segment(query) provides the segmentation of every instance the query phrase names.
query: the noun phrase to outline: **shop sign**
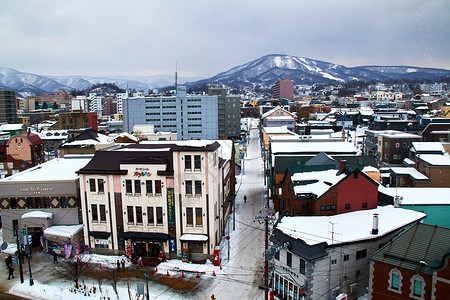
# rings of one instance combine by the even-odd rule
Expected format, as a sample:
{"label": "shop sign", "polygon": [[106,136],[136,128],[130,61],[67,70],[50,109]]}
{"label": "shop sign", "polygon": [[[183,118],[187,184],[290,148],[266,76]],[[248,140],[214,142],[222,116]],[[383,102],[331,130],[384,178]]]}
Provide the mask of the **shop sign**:
{"label": "shop sign", "polygon": [[35,194],[41,194],[41,192],[50,192],[54,190],[54,188],[52,187],[25,187],[23,188],[19,188],[20,192],[23,192]]}
{"label": "shop sign", "polygon": [[108,245],[108,239],[95,239],[95,244],[106,245]]}
{"label": "shop sign", "polygon": [[149,177],[153,174],[152,173],[151,174],[148,168],[136,168],[133,176],[140,178],[141,177]]}
{"label": "shop sign", "polygon": [[167,188],[167,201],[168,219],[168,225],[175,225],[175,212],[174,193],[174,189],[172,188]]}
{"label": "shop sign", "polygon": [[176,252],[176,248],[175,239],[173,238],[172,237],[169,241],[169,252],[172,253]]}

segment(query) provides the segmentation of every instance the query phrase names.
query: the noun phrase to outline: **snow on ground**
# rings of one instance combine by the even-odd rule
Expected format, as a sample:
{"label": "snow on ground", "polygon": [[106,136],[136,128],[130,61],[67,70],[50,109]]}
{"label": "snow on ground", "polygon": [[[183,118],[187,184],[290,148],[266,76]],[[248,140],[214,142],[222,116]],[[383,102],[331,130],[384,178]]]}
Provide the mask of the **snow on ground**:
{"label": "snow on ground", "polygon": [[[258,120],[250,119],[251,126],[248,145],[244,160],[242,173],[237,177],[235,207],[236,205],[235,223],[231,214],[225,233],[230,239],[223,238],[220,247],[221,266],[214,266],[209,260],[204,264],[185,263],[179,260],[171,260],[161,263],[156,269],[151,268],[159,276],[167,276],[180,278],[184,275],[186,279],[198,282],[197,286],[190,292],[180,292],[168,286],[152,281],[150,285],[150,299],[209,299],[213,293],[217,299],[264,299],[263,283],[264,263],[264,224],[260,224],[255,217],[273,213],[273,203],[269,203],[269,208],[265,207],[267,199],[263,176],[263,162],[261,157],[258,127]],[[84,291],[74,293],[72,282],[56,279],[47,284],[43,284],[40,278],[34,280],[34,285],[30,286],[28,282],[28,273],[25,269],[25,281],[22,285],[17,278],[7,283],[11,286],[9,293],[34,299],[70,300],[81,299],[104,299],[108,297],[112,299],[117,299],[110,283],[104,282],[101,294],[98,289],[98,282],[91,279],[85,279],[84,283],[89,291],[96,286],[96,293],[91,292],[89,296],[84,296]],[[89,261],[107,268],[115,268],[117,260],[121,260],[123,256],[114,256],[87,254],[83,254],[79,257],[84,261]],[[126,283],[122,281],[118,286],[118,299],[130,299]],[[136,299],[137,283],[143,283],[145,288],[145,280],[141,278],[134,278],[130,281],[132,298]],[[127,259],[126,266],[132,265]],[[247,195],[247,201],[242,200]],[[49,262],[52,256],[48,256]]]}

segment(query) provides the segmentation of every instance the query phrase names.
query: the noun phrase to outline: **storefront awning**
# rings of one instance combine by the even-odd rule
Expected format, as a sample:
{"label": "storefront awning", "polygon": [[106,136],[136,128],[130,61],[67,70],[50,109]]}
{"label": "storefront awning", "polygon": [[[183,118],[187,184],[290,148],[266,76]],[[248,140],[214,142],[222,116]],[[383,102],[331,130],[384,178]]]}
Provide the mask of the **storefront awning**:
{"label": "storefront awning", "polygon": [[110,232],[91,231],[89,231],[89,236],[91,236],[101,238],[109,238],[111,234]]}
{"label": "storefront awning", "polygon": [[51,219],[53,216],[53,214],[49,212],[37,211],[34,211],[26,213],[21,216],[21,219],[38,218]]}
{"label": "storefront awning", "polygon": [[52,226],[45,229],[43,234],[44,238],[45,238],[50,241],[57,242],[69,243],[72,237],[81,231],[83,227],[83,225],[60,225],[58,226]]}
{"label": "storefront awning", "polygon": [[119,236],[124,239],[138,240],[143,241],[167,241],[169,237],[169,235],[168,234],[160,233],[138,232],[125,232],[119,235]]}
{"label": "storefront awning", "polygon": [[208,236],[207,235],[197,234],[183,234],[180,238],[181,241],[197,241],[204,242],[208,240]]}

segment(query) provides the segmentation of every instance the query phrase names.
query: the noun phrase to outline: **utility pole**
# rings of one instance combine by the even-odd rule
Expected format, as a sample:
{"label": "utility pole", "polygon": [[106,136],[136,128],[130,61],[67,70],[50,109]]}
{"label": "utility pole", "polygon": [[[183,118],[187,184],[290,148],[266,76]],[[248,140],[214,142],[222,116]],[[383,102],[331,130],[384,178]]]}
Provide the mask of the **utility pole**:
{"label": "utility pole", "polygon": [[32,276],[31,265],[30,261],[31,259],[30,249],[28,239],[28,234],[26,229],[25,227],[23,232],[25,235],[26,250],[28,263],[29,271],[30,281],[30,285],[31,287],[34,283]]}
{"label": "utility pole", "polygon": [[268,266],[268,224],[269,220],[272,220],[272,218],[266,215],[265,217],[261,217],[259,216],[255,218],[259,221],[263,220],[265,224],[265,248],[264,257],[265,261],[264,268],[264,280],[265,300],[268,300],[269,289],[268,282],[269,273]]}
{"label": "utility pole", "polygon": [[149,300],[149,288],[148,281],[149,273],[146,272],[144,275],[146,279],[146,288],[147,292],[146,295],[146,299]]}
{"label": "utility pole", "polygon": [[18,251],[19,268],[20,274],[20,282],[23,283],[24,281],[23,270],[21,256],[22,258],[22,253],[19,241],[19,232],[17,228],[16,231],[16,243]]}

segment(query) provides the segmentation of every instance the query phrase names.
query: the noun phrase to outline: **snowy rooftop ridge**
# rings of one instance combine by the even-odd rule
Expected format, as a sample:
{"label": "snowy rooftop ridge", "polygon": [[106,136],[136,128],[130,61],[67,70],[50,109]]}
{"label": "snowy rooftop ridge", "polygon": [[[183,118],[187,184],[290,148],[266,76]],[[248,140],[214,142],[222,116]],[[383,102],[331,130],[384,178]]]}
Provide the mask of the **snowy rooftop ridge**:
{"label": "snowy rooftop ridge", "polygon": [[70,237],[82,230],[83,226],[84,225],[55,225],[57,226],[52,226],[45,229],[44,232],[45,235],[52,235],[64,237]]}
{"label": "snowy rooftop ridge", "polygon": [[[409,224],[413,222],[418,221],[426,217],[424,213],[418,212],[411,210],[399,208],[389,205],[390,206],[379,207],[375,209],[358,211],[330,216],[313,216],[283,217],[276,227],[288,236],[302,240],[309,245],[313,245],[325,242],[329,245],[336,245],[344,243],[354,242],[368,240],[382,236]],[[373,214],[378,213],[379,220],[378,235],[371,234]],[[334,225],[331,230],[331,223]],[[334,233],[332,238],[332,229]]]}
{"label": "snowy rooftop ridge", "polygon": [[[303,194],[313,194],[319,197],[327,191],[333,186],[341,180],[346,177],[346,173],[338,173],[339,171],[335,169],[330,170],[308,172],[294,173],[291,177],[291,179],[294,184],[294,192],[296,195]],[[307,184],[295,185],[296,182],[308,182]]]}
{"label": "snowy rooftop ridge", "polygon": [[306,143],[298,142],[272,142],[271,146],[272,150],[272,154],[281,153],[301,153],[312,152],[317,153],[321,152],[330,153],[357,153],[357,150],[353,144],[348,142],[310,142]]}

